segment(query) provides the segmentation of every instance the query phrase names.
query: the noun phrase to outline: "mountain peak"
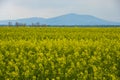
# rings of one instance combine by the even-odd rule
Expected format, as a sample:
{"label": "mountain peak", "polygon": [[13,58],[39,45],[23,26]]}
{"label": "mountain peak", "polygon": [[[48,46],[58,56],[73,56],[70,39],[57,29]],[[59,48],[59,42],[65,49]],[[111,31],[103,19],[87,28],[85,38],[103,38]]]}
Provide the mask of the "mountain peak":
{"label": "mountain peak", "polygon": [[95,16],[87,15],[80,14],[82,15],[79,14],[71,13],[69,14],[67,14],[59,16],[57,17],[66,17],[77,18],[75,19],[80,18],[89,18],[87,19],[93,18],[97,18]]}
{"label": "mountain peak", "polygon": [[87,15],[83,14],[78,14],[74,13],[70,13],[68,14],[64,14],[67,15],[78,16],[90,16],[94,17],[91,15],[89,15],[85,14]]}
{"label": "mountain peak", "polygon": [[75,15],[73,16],[79,15],[74,13],[70,13],[65,15]]}
{"label": "mountain peak", "polygon": [[81,16],[79,14],[71,13],[62,15],[60,16]]}

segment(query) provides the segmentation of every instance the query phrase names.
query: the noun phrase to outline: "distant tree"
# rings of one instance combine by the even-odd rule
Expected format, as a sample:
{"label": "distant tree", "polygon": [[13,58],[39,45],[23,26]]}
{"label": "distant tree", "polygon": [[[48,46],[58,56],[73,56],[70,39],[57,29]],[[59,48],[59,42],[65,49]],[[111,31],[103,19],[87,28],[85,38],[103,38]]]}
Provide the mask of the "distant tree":
{"label": "distant tree", "polygon": [[23,23],[23,27],[26,27],[26,23]]}
{"label": "distant tree", "polygon": [[31,25],[33,28],[34,24],[34,23],[32,23]]}
{"label": "distant tree", "polygon": [[41,25],[40,24],[38,21],[36,24],[37,27]]}
{"label": "distant tree", "polygon": [[19,25],[18,21],[17,23],[16,21],[15,26],[18,27]]}
{"label": "distant tree", "polygon": [[8,26],[11,27],[12,26],[12,22],[8,22]]}

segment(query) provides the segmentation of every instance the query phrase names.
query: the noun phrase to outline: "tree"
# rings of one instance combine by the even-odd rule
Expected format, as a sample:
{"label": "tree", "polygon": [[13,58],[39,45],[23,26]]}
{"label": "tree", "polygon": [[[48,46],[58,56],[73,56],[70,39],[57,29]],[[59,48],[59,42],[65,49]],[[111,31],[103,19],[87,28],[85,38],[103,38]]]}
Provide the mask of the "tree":
{"label": "tree", "polygon": [[8,22],[8,25],[9,27],[12,26],[12,22]]}
{"label": "tree", "polygon": [[32,26],[33,28],[34,24],[33,22],[31,26]]}
{"label": "tree", "polygon": [[37,22],[36,25],[37,27],[40,26],[39,22]]}
{"label": "tree", "polygon": [[26,27],[26,23],[25,24],[24,22],[23,27]]}
{"label": "tree", "polygon": [[16,21],[15,26],[18,27],[19,25],[18,21],[17,23]]}

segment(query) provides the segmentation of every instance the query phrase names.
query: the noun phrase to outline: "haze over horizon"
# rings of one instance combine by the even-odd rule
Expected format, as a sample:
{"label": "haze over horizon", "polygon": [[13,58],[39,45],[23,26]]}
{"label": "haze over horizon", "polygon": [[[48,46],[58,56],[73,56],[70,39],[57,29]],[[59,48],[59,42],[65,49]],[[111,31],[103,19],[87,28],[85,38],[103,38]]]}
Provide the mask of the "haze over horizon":
{"label": "haze over horizon", "polygon": [[17,19],[23,18],[36,17],[40,17],[47,18],[54,17],[66,14],[73,13],[83,15],[90,15],[95,16],[101,18],[105,20],[111,21],[120,22],[120,12],[119,5],[120,1],[118,0],[83,0],[65,0],[0,0],[0,20]]}

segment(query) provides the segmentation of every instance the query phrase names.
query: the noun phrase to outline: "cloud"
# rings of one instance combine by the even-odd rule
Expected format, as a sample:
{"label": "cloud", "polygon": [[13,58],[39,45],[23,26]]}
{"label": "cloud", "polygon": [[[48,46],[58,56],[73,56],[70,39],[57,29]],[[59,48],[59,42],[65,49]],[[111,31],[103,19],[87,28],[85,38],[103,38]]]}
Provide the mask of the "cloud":
{"label": "cloud", "polygon": [[2,7],[6,1],[7,0],[0,0],[0,7]]}

